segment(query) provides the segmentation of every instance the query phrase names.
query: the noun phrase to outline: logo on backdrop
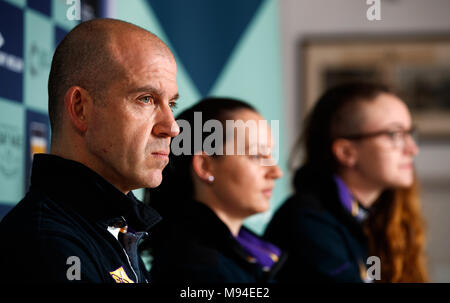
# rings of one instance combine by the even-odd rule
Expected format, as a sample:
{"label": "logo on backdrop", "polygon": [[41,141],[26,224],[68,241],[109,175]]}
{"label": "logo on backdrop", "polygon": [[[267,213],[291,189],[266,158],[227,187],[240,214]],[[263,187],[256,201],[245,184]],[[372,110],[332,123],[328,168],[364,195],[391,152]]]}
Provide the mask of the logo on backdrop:
{"label": "logo on backdrop", "polygon": [[8,124],[0,123],[0,173],[3,177],[8,178],[13,177],[18,174],[20,167],[22,151],[23,142],[23,138],[20,130],[16,127]]}
{"label": "logo on backdrop", "polygon": [[49,125],[48,116],[44,114],[30,110],[26,110],[26,139],[24,140],[25,144],[25,162],[26,166],[25,177],[25,183],[27,189],[30,181],[32,161],[34,154],[39,153],[44,153],[48,152],[49,144],[49,136],[50,132]]}
{"label": "logo on backdrop", "polygon": [[21,73],[23,70],[23,60],[20,58],[11,54],[2,51],[1,49],[6,43],[6,41],[4,37],[0,31],[0,67],[3,67],[10,71],[18,73]]}
{"label": "logo on backdrop", "polygon": [[29,53],[30,55],[30,73],[32,77],[38,76],[41,71],[48,71],[51,65],[51,55],[49,51],[44,49],[40,48],[40,46],[34,42],[31,45]]}
{"label": "logo on backdrop", "polygon": [[24,50],[23,46],[24,42],[24,14],[22,9],[5,1],[0,1],[0,87],[0,97],[15,102],[23,102],[23,79],[24,63],[23,58]]}
{"label": "logo on backdrop", "polygon": [[30,159],[33,159],[34,154],[39,153],[46,153],[48,149],[48,143],[47,136],[48,128],[46,124],[38,122],[31,122],[30,125],[30,135],[29,139],[30,147]]}

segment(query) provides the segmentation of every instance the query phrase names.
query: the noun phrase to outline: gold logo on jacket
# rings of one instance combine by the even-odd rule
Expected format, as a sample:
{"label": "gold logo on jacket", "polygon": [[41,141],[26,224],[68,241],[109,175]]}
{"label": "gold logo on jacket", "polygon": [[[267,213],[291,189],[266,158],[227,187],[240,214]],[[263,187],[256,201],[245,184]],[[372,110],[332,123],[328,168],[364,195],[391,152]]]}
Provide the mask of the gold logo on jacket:
{"label": "gold logo on jacket", "polygon": [[112,276],[116,283],[134,283],[134,281],[129,278],[126,273],[122,266],[119,268],[112,272],[110,272],[111,276]]}

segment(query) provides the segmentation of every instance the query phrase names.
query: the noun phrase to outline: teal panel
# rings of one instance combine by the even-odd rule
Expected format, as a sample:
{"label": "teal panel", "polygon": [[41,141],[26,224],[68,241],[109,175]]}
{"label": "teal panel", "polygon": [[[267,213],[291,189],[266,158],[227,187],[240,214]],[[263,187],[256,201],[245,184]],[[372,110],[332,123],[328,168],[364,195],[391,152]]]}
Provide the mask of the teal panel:
{"label": "teal panel", "polygon": [[5,0],[3,1],[8,2],[17,6],[21,8],[23,8],[26,4],[26,0]]}
{"label": "teal panel", "polygon": [[212,95],[223,96],[229,96],[243,99],[249,102],[257,108],[265,119],[279,121],[279,131],[274,135],[278,137],[279,154],[278,163],[284,173],[284,177],[278,180],[273,193],[271,211],[265,214],[258,214],[248,219],[245,224],[256,232],[261,233],[270,218],[271,213],[287,196],[289,189],[289,183],[287,169],[287,158],[288,152],[285,148],[286,145],[283,102],[282,79],[278,2],[274,0],[266,0],[261,7],[236,48],[230,59],[212,90]]}
{"label": "teal panel", "polygon": [[24,100],[27,107],[37,110],[43,113],[47,113],[48,103],[48,94],[47,89],[48,79],[53,51],[54,35],[53,25],[51,21],[38,13],[28,10],[25,14],[25,35],[24,52],[25,65],[24,86]]}
{"label": "teal panel", "polygon": [[175,115],[195,103],[200,99],[200,94],[187,73],[181,61],[171,46],[162,28],[154,14],[153,10],[147,5],[146,1],[140,0],[136,0],[132,2],[124,0],[117,0],[116,5],[116,14],[115,18],[135,24],[148,30],[155,34],[168,45],[174,55],[177,62],[177,81],[180,98],[178,101],[178,106],[175,111]]}
{"label": "teal panel", "polygon": [[144,189],[135,189],[137,190],[133,190],[133,195],[134,193],[135,197],[141,201],[143,201],[144,197],[145,191]]}
{"label": "teal panel", "polygon": [[24,157],[25,127],[25,116],[23,106],[20,104],[0,98],[0,201],[7,203],[16,204],[24,196]]}

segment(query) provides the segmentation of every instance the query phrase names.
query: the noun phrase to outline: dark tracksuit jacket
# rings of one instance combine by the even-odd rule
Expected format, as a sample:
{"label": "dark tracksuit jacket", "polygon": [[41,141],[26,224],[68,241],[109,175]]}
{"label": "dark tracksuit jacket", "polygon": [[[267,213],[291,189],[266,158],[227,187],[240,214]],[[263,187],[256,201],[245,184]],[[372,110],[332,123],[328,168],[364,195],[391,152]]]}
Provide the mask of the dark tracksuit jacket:
{"label": "dark tracksuit jacket", "polygon": [[283,254],[269,272],[264,272],[259,265],[250,262],[247,255],[240,244],[232,235],[228,228],[209,207],[201,203],[193,201],[186,201],[180,216],[170,222],[166,220],[157,228],[160,228],[167,222],[162,236],[155,232],[156,236],[161,239],[160,246],[153,249],[153,255],[154,259],[151,270],[154,283],[243,283],[272,282],[274,275],[282,265],[284,261]]}
{"label": "dark tracksuit jacket", "polygon": [[306,167],[302,167],[297,172],[294,180],[295,194],[286,201],[277,211],[266,229],[264,237],[288,252],[289,257],[285,265],[276,277],[281,282],[362,282],[366,261],[368,257],[367,239],[363,231],[362,224],[355,219],[342,205],[338,196],[338,190],[332,176],[322,175],[311,170]]}
{"label": "dark tracksuit jacket", "polygon": [[[140,239],[160,218],[157,212],[137,200],[131,192],[126,195],[90,169],[79,163],[51,155],[39,154],[34,157],[30,188],[26,195],[3,219],[0,224],[0,238],[2,243],[0,253],[1,282],[96,282],[105,283],[124,282],[149,282],[150,277],[137,253],[137,245]],[[126,223],[129,227],[127,233],[119,233],[118,227],[123,227]],[[117,238],[108,229],[117,231]]]}

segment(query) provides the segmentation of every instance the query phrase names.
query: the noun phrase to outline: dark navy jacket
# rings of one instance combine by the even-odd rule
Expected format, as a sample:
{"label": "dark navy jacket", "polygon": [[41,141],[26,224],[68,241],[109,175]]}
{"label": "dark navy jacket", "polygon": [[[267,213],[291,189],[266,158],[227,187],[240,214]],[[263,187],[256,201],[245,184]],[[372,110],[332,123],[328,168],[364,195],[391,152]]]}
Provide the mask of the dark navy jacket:
{"label": "dark navy jacket", "polygon": [[129,195],[124,194],[93,171],[80,163],[55,156],[41,154],[34,157],[30,188],[24,199],[5,216],[0,224],[0,233],[1,245],[0,256],[1,280],[9,282],[69,282],[68,278],[77,278],[75,268],[71,266],[78,264],[72,257],[79,258],[81,280],[70,280],[74,282],[147,282],[150,278],[137,252],[137,239],[132,232],[127,234],[130,245],[123,245],[108,231],[108,227],[126,221],[129,227],[137,231],[148,231],[161,217],[152,209],[137,200],[130,191]]}
{"label": "dark navy jacket", "polygon": [[264,237],[273,243],[288,251],[289,257],[285,265],[276,278],[281,282],[362,282],[367,257],[367,240],[362,226],[342,205],[339,199],[337,187],[332,176],[322,175],[303,167],[297,172],[294,180],[295,194],[291,197],[278,209],[267,228]]}
{"label": "dark navy jacket", "polygon": [[186,201],[185,206],[179,217],[169,223],[166,217],[164,221],[158,228],[162,227],[165,223],[169,225],[163,234],[164,239],[159,243],[163,246],[152,249],[154,259],[151,270],[152,278],[155,283],[161,282],[186,283],[245,283],[268,282],[272,281],[273,276],[284,261],[283,255],[270,272],[264,272],[259,265],[250,262],[243,248],[233,236],[228,228],[216,215],[211,209],[202,203]]}

